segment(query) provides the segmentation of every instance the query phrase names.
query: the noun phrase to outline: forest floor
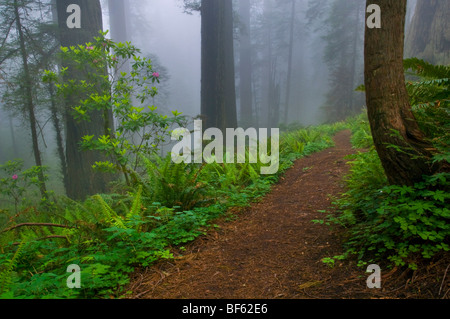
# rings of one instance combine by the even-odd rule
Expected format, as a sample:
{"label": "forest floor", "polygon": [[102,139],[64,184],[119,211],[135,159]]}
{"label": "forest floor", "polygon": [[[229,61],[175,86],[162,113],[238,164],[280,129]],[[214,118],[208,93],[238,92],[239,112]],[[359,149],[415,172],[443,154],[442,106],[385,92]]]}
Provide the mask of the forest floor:
{"label": "forest floor", "polygon": [[[329,210],[334,199],[345,190],[343,178],[349,169],[345,156],[355,152],[350,143],[351,131],[342,131],[335,136],[335,147],[297,160],[292,168],[288,170],[267,196],[250,207],[234,213],[235,218],[225,217],[215,223],[220,225],[186,246],[184,251],[175,252],[173,260],[163,261],[149,268],[140,270],[135,273],[127,290],[133,292],[126,298],[141,299],[341,299],[398,298],[430,298],[425,286],[421,293],[420,287],[406,287],[417,274],[397,269],[382,271],[381,289],[368,289],[366,282],[369,275],[352,260],[337,260],[333,266],[322,262],[323,258],[341,255],[343,251],[339,228],[311,222],[324,219],[326,215],[318,211]],[[432,276],[433,270],[428,268],[426,273]]]}

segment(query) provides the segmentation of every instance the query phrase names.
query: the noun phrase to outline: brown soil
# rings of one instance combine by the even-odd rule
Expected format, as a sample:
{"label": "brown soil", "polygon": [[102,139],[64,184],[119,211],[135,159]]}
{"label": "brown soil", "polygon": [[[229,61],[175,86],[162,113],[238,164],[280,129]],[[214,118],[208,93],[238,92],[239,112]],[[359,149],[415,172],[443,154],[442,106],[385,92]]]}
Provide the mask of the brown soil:
{"label": "brown soil", "polygon": [[[127,298],[140,299],[313,299],[348,298],[429,298],[442,286],[440,282],[434,282],[434,287],[408,286],[418,274],[397,269],[382,271],[382,289],[368,289],[366,283],[368,276],[364,269],[356,267],[354,261],[337,261],[333,267],[322,262],[323,258],[339,255],[343,252],[338,230],[311,221],[324,219],[325,214],[317,211],[330,209],[333,198],[344,191],[343,177],[348,171],[345,156],[355,152],[349,141],[350,131],[342,131],[335,136],[335,147],[298,160],[266,197],[251,207],[238,213],[233,221],[223,219],[217,223],[221,226],[189,244],[174,260],[162,262],[150,268],[136,272],[128,289],[133,292]],[[424,273],[436,279],[436,269],[445,270],[446,263],[430,264]],[[447,283],[440,296],[450,288]]]}

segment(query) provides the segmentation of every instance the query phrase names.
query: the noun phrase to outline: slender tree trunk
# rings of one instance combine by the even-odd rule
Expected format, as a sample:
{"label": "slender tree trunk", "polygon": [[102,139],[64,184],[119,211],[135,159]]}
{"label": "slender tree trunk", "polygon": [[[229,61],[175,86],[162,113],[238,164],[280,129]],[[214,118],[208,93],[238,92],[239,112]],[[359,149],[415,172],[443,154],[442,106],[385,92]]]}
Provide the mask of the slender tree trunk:
{"label": "slender tree trunk", "polygon": [[234,62],[233,37],[233,21],[232,0],[213,1],[207,0],[202,0],[201,7],[202,24],[201,28],[202,40],[202,56],[201,61],[202,65],[201,70],[202,77],[201,81],[201,111],[204,122],[204,128],[216,127],[221,129],[224,133],[226,128],[237,128],[236,100]]}
{"label": "slender tree trunk", "polygon": [[116,42],[124,42],[128,41],[127,19],[126,12],[126,6],[129,2],[126,0],[108,0],[109,11],[110,25],[110,30],[112,39]]}
{"label": "slender tree trunk", "polygon": [[67,165],[64,146],[64,141],[61,124],[59,117],[59,113],[57,107],[53,84],[50,83],[48,86],[48,90],[49,92],[51,105],[50,108],[53,125],[55,130],[57,146],[57,152],[60,160],[61,166],[61,171],[63,178],[63,184],[66,192],[67,192],[68,186]]}
{"label": "slender tree trunk", "polygon": [[[33,151],[36,166],[43,167],[39,146],[35,110],[32,89],[32,81],[28,64],[28,55],[26,49],[22,23],[17,0],[14,0],[14,8],[16,24],[19,37],[20,52],[23,64],[24,80],[23,86],[25,95],[25,102],[28,113],[30,124]],[[40,192],[42,197],[46,198],[46,187],[44,175],[41,169],[38,175],[40,183]]]}
{"label": "slender tree trunk", "polygon": [[270,78],[268,94],[268,99],[270,108],[269,109],[268,128],[276,126],[279,124],[280,116],[280,86],[278,82],[276,77],[277,71],[277,60],[276,58],[271,62],[270,73]]}
{"label": "slender tree trunk", "polygon": [[242,26],[240,37],[240,91],[240,109],[241,125],[246,128],[251,126],[254,124],[253,117],[253,102],[252,79],[252,69],[251,46],[250,18],[251,10],[250,0],[239,0],[240,17]]}
{"label": "slender tree trunk", "polygon": [[263,61],[261,73],[262,77],[261,90],[261,112],[260,116],[261,120],[261,125],[265,125],[263,126],[269,128],[271,127],[271,115],[272,111],[271,98],[272,74],[273,69],[272,38],[272,34],[273,28],[272,21],[270,17],[270,13],[272,10],[272,6],[270,0],[264,0],[264,23],[266,32],[265,43],[265,49],[263,53]]}
{"label": "slender tree trunk", "polygon": [[290,38],[289,43],[288,64],[286,88],[286,97],[285,102],[284,119],[284,123],[287,124],[288,122],[288,117],[289,113],[291,88],[292,67],[294,39],[295,14],[296,4],[296,0],[292,0],[291,16],[290,23]]}
{"label": "slender tree trunk", "polygon": [[[110,36],[115,42],[119,42],[124,43],[130,41],[128,17],[128,12],[129,0],[108,0],[109,13],[110,31]],[[116,70],[116,74],[123,72],[129,73],[131,70],[131,64],[127,61]]]}
{"label": "slender tree trunk", "polygon": [[360,18],[359,14],[360,10],[358,5],[355,5],[355,9],[356,21],[354,32],[352,48],[352,53],[353,59],[351,62],[350,74],[350,78],[349,83],[350,83],[348,95],[349,109],[347,114],[352,114],[355,110],[355,102],[354,95],[356,86],[355,83],[355,79],[356,65],[358,61],[357,56],[358,58],[357,51],[357,46],[359,38],[359,24]]}
{"label": "slender tree trunk", "polygon": [[435,168],[430,165],[432,146],[427,142],[416,121],[410,107],[408,94],[406,89],[403,64],[404,29],[406,9],[406,0],[368,0],[366,5],[375,4],[380,5],[382,14],[382,28],[369,29],[366,25],[365,40],[365,76],[366,96],[369,119],[375,146],[390,184],[411,185],[423,179],[423,175],[429,175],[433,173]]}
{"label": "slender tree trunk", "polygon": [[272,112],[274,107],[271,102],[272,100],[273,77],[273,70],[275,66],[272,55],[272,41],[271,30],[270,32],[271,27],[268,27],[269,31],[267,39],[268,43],[267,50],[267,58],[268,56],[267,65],[267,80],[266,78],[267,84],[267,88],[266,92],[263,92],[263,96],[265,95],[266,106],[267,110],[267,122],[266,127],[269,128],[272,126]]}
{"label": "slender tree trunk", "polygon": [[[77,106],[79,102],[83,97],[73,95],[68,97],[65,101],[66,107],[66,151],[68,187],[67,194],[70,198],[83,200],[88,196],[98,193],[103,193],[108,191],[108,185],[112,178],[107,174],[94,171],[92,165],[99,161],[104,161],[106,158],[99,151],[81,151],[79,145],[83,136],[88,135],[98,136],[108,134],[105,130],[109,127],[112,127],[112,111],[110,110],[106,113],[99,111],[90,112],[90,122],[84,121],[78,122],[72,115],[72,107]],[[97,36],[102,29],[102,12],[99,0],[56,0],[61,45],[67,47],[82,44],[93,41],[93,38]],[[76,4],[80,6],[81,10],[81,28],[69,29],[66,24],[66,19],[69,14],[65,11],[70,4]],[[69,70],[66,75],[68,79],[74,79],[82,77],[78,72],[69,66]]]}
{"label": "slender tree trunk", "polygon": [[19,154],[17,145],[16,141],[14,128],[12,116],[8,116],[9,123],[10,129],[11,138],[13,149],[13,153],[15,158],[18,157]]}

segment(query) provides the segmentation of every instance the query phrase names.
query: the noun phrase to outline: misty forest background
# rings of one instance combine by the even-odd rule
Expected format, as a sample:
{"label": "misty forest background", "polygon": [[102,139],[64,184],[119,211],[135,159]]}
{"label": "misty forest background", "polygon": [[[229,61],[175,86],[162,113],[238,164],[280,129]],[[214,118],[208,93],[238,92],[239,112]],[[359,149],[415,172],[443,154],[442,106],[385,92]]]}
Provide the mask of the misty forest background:
{"label": "misty forest background", "polygon": [[[361,111],[365,104],[364,94],[355,90],[363,81],[363,49],[365,1],[244,1],[234,2],[234,58],[236,81],[236,101],[239,127],[285,127],[289,125],[307,126],[342,120]],[[161,74],[161,82],[158,86],[158,94],[152,102],[161,110],[168,112],[175,109],[191,117],[201,114],[201,32],[201,17],[197,11],[189,10],[189,14],[184,13],[183,1],[153,1],[149,3],[127,0],[122,4],[102,0],[103,30],[110,30],[109,37],[119,42],[130,41],[142,50],[142,54],[151,58],[155,69]],[[13,99],[10,95],[11,75],[20,72],[20,56],[2,56],[2,86],[3,96],[0,117],[1,142],[0,163],[17,158],[25,159],[25,167],[35,164],[31,153],[32,143],[28,129],[29,121],[17,96]],[[48,166],[54,190],[63,190],[60,159],[57,155],[57,145],[48,96],[36,96],[36,122],[39,129],[38,141],[44,164]],[[46,1],[37,2],[27,18],[34,29],[37,21],[50,26],[55,12]],[[54,53],[57,45],[51,37],[53,31],[47,30],[47,49]],[[408,1],[408,27],[413,16],[416,1]],[[4,39],[6,45],[14,35],[14,25],[11,25],[10,36]],[[61,126],[63,122],[62,114],[58,114]]]}
{"label": "misty forest background", "polygon": [[[427,258],[449,250],[448,169],[450,48],[448,34],[448,1],[411,0],[392,11],[392,19],[386,22],[386,31],[404,26],[405,38],[378,38],[365,29],[366,0],[227,0],[221,1],[169,0],[0,0],[0,245],[0,297],[72,297],[119,296],[136,265],[147,267],[157,260],[173,258],[170,246],[182,245],[203,233],[209,224],[230,207],[245,206],[263,196],[296,159],[332,146],[332,136],[342,129],[352,129],[352,146],[368,151],[353,158],[352,175],[346,180],[349,191],[338,205],[343,214],[338,223],[351,225],[347,253],[358,255],[360,263],[374,253],[396,265],[417,269],[417,254]],[[281,128],[280,171],[273,176],[260,176],[261,158],[253,164],[174,165],[167,155],[173,144],[169,132],[180,125],[192,128],[194,119],[204,119],[204,128]],[[57,265],[82,264],[90,289],[68,290],[48,278],[66,279],[66,271]],[[82,29],[67,29],[67,7],[73,3],[80,4]],[[383,60],[378,44],[398,54],[404,53],[405,63]],[[388,92],[402,86],[397,102]],[[384,71],[368,73],[381,64]],[[386,110],[387,118],[378,115],[377,110]],[[407,73],[406,92],[403,78],[405,69]],[[402,229],[404,237],[396,237]]]}

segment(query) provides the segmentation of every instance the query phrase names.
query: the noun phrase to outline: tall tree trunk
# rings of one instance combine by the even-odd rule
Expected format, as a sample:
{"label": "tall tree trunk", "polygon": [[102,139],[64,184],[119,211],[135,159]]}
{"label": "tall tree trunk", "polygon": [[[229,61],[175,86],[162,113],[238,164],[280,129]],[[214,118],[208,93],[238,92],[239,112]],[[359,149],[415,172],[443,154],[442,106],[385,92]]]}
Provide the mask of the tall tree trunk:
{"label": "tall tree trunk", "polygon": [[13,152],[14,158],[17,158],[19,155],[18,148],[17,146],[15,134],[13,120],[11,115],[8,116],[9,122],[11,139],[13,148]]}
{"label": "tall tree trunk", "polygon": [[109,13],[111,38],[116,42],[124,42],[128,41],[127,17],[126,14],[126,6],[129,2],[126,0],[108,0]]}
{"label": "tall tree trunk", "polygon": [[269,87],[267,92],[268,96],[269,107],[268,112],[269,112],[267,128],[275,127],[279,124],[280,116],[280,86],[278,82],[276,77],[277,71],[277,60],[278,59],[274,58],[269,69],[270,70]]}
{"label": "tall tree trunk", "polygon": [[355,18],[356,20],[353,38],[352,50],[352,54],[353,58],[351,62],[350,77],[349,83],[350,83],[348,95],[349,107],[349,113],[346,114],[352,114],[356,113],[355,96],[355,89],[357,86],[355,82],[357,64],[359,60],[358,57],[358,44],[360,40],[360,13],[361,13],[359,0],[356,1],[359,2],[355,4]]}
{"label": "tall tree trunk", "polygon": [[[72,117],[72,107],[77,106],[79,102],[83,97],[72,95],[67,98],[65,102],[66,106],[66,150],[68,187],[67,194],[70,198],[83,200],[88,196],[107,191],[111,176],[93,170],[92,166],[95,162],[105,160],[105,158],[99,151],[81,151],[79,145],[83,136],[88,135],[100,136],[106,134],[105,129],[112,126],[112,114],[111,109],[106,115],[100,111],[95,111],[90,114],[90,122],[85,121],[79,122]],[[59,0],[56,2],[61,45],[67,47],[82,44],[93,41],[93,38],[97,36],[102,29],[102,12],[99,0]],[[68,28],[66,24],[68,13],[66,13],[67,7],[71,4],[76,4],[80,6],[81,10],[81,28]],[[66,76],[71,79],[82,77],[78,72],[69,66],[69,70]]]}
{"label": "tall tree trunk", "polygon": [[[115,42],[119,42],[124,43],[130,41],[129,36],[128,10],[129,4],[129,0],[108,0],[109,13],[110,31],[110,36]],[[131,66],[128,60],[120,66],[120,68],[116,69],[116,73],[123,72],[129,73],[131,70]]]}
{"label": "tall tree trunk", "polygon": [[416,6],[416,10],[408,30],[405,45],[405,52],[407,57],[417,57],[426,60],[431,63],[436,64],[441,64],[446,65],[450,63],[450,1],[446,0],[419,0]]}
{"label": "tall tree trunk", "polygon": [[268,27],[269,31],[267,39],[268,43],[267,50],[267,64],[266,68],[267,75],[266,82],[266,92],[263,91],[263,95],[266,104],[267,114],[266,123],[266,127],[269,128],[272,126],[272,114],[274,106],[272,104],[272,96],[274,80],[273,76],[275,65],[272,52],[272,38],[270,30],[272,28]]}
{"label": "tall tree trunk", "polygon": [[267,128],[271,128],[271,111],[272,107],[270,100],[271,95],[272,75],[273,66],[272,41],[272,34],[273,28],[272,21],[270,15],[273,9],[272,4],[270,0],[264,0],[263,4],[263,8],[264,26],[266,31],[265,44],[265,49],[263,53],[263,63],[261,73],[262,77],[261,90],[261,125]]}
{"label": "tall tree trunk", "polygon": [[[28,55],[26,49],[25,40],[19,7],[18,1],[14,0],[14,9],[16,25],[19,37],[20,54],[22,59],[24,75],[24,82],[22,85],[24,89],[26,109],[27,109],[29,118],[31,133],[33,152],[36,166],[42,167],[43,165],[39,147],[35,109],[33,98],[32,85],[32,81],[28,64]],[[44,175],[41,169],[38,175],[40,183],[40,192],[42,197],[46,198],[46,187]]]}
{"label": "tall tree trunk", "polygon": [[288,63],[286,89],[285,109],[284,112],[284,123],[287,124],[288,122],[288,118],[290,103],[290,97],[292,70],[293,51],[294,41],[294,34],[295,18],[296,0],[292,0],[292,4],[290,22],[290,38],[289,42]]}
{"label": "tall tree trunk", "polygon": [[406,89],[403,65],[404,30],[406,9],[406,0],[368,0],[366,5],[375,4],[380,5],[382,14],[382,27],[371,29],[366,26],[365,37],[365,76],[366,96],[369,119],[375,146],[390,184],[411,185],[423,179],[423,175],[431,175],[435,170],[430,164],[432,145],[425,141],[425,137],[420,130],[411,110],[408,94]]}
{"label": "tall tree trunk", "polygon": [[51,104],[50,109],[52,121],[55,131],[55,137],[57,144],[57,150],[58,156],[60,160],[61,166],[61,171],[63,178],[63,182],[64,188],[67,194],[68,185],[67,166],[64,145],[64,139],[61,124],[59,112],[57,107],[56,98],[54,91],[54,87],[52,83],[48,83],[48,89],[50,97],[50,102]]}
{"label": "tall tree trunk", "polygon": [[251,31],[250,27],[251,9],[250,0],[240,0],[239,5],[239,10],[241,26],[242,26],[240,36],[240,59],[239,63],[240,75],[240,109],[241,125],[246,128],[255,124],[253,120],[253,102],[252,79],[252,69],[251,46]]}
{"label": "tall tree trunk", "polygon": [[202,19],[201,34],[202,41],[201,58],[201,111],[204,122],[203,128],[217,127],[224,132],[226,128],[237,128],[236,96],[234,62],[233,37],[233,21],[232,0],[210,1],[212,0],[202,0],[201,5],[201,15]]}

